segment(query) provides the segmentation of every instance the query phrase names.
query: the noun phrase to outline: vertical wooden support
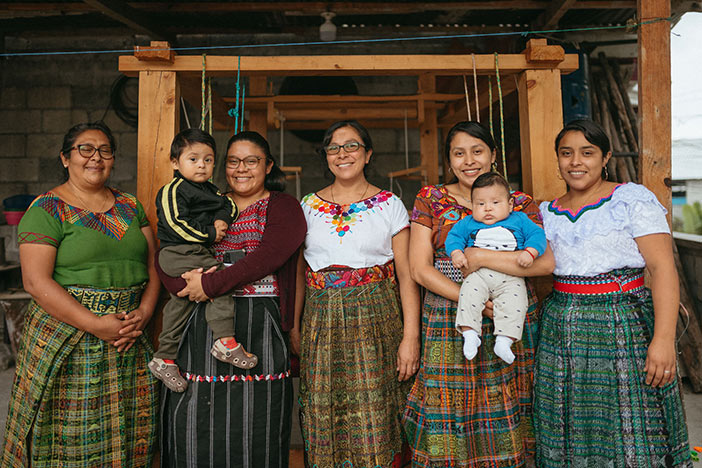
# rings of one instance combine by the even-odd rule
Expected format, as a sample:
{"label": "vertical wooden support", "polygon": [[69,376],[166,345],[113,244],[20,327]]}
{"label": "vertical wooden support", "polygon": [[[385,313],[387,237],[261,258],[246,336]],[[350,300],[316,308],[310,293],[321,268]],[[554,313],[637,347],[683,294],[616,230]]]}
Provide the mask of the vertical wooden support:
{"label": "vertical wooden support", "polygon": [[565,183],[559,178],[554,147],[554,139],[563,126],[563,118],[560,71],[555,69],[527,70],[519,74],[518,82],[521,153],[523,190],[533,196],[536,201],[550,200],[565,192]]}
{"label": "vertical wooden support", "polygon": [[[671,75],[670,48],[670,24],[667,20],[643,25],[638,28],[638,103],[640,128],[639,133],[639,181],[656,194],[659,200],[668,211],[668,219],[670,223],[672,204],[672,193],[665,180],[671,177]],[[641,22],[655,18],[666,18],[670,16],[671,9],[670,0],[637,0],[637,17]]]}
{"label": "vertical wooden support", "polygon": [[151,226],[155,231],[157,221],[155,203],[156,194],[161,187],[172,179],[173,174],[169,159],[170,146],[174,137],[179,130],[179,113],[180,90],[175,72],[161,72],[141,71],[139,75],[139,106],[137,196],[143,205]]}
{"label": "vertical wooden support", "polygon": [[[439,181],[439,150],[437,120],[437,111],[435,107],[430,108],[425,108],[424,115],[424,120],[420,124],[419,128],[420,132],[420,164],[426,167],[427,183],[436,185]],[[418,81],[418,85],[419,93],[436,93],[436,79],[435,75],[420,75]]]}
{"label": "vertical wooden support", "polygon": [[[249,121],[247,130],[249,130],[257,132],[267,139],[267,111],[262,109],[249,110]],[[268,88],[267,85],[268,81],[266,76],[253,76],[249,78],[249,88],[247,94],[253,97],[263,96],[267,95]]]}

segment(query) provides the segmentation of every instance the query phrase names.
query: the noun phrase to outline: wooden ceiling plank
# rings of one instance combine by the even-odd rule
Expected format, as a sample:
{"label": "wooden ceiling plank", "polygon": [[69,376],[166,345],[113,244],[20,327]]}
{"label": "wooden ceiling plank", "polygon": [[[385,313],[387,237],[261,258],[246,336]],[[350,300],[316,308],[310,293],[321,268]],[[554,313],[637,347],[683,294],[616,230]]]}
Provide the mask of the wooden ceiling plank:
{"label": "wooden ceiling plank", "polygon": [[128,26],[129,28],[147,35],[156,40],[164,40],[176,45],[175,37],[170,34],[164,32],[148,18],[145,17],[143,12],[137,11],[121,0],[83,0],[84,3],[96,9],[105,15]]}

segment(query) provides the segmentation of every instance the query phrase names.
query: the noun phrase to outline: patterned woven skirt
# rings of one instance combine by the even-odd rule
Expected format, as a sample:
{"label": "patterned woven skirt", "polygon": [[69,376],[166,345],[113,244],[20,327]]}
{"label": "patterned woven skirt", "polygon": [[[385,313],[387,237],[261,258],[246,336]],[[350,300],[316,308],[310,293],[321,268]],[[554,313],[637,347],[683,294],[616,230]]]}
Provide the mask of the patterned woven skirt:
{"label": "patterned woven skirt", "polygon": [[532,374],[537,333],[535,297],[533,289],[527,280],[527,286],[530,299],[522,339],[511,346],[516,358],[514,364],[508,365],[494,354],[493,321],[487,318],[483,320],[481,343],[477,357],[470,361],[466,360],[462,352],[463,338],[455,329],[456,303],[427,291],[423,307],[423,353],[420,368],[402,417],[409,444],[413,447],[412,467],[506,468],[523,466],[534,449],[532,426]]}
{"label": "patterned woven skirt", "polygon": [[[653,304],[648,290],[640,286],[625,293],[589,294],[576,294],[554,291],[545,301],[542,312],[541,333],[535,376],[534,422],[537,439],[537,467],[654,467],[691,466],[686,427],[677,381],[662,388],[653,388],[645,384],[644,366],[654,327]],[[626,270],[600,276],[606,279],[615,276],[620,285],[641,274],[642,270]],[[563,277],[555,279],[574,284],[598,282],[600,278]]]}
{"label": "patterned woven skirt", "polygon": [[[151,466],[157,434],[158,386],[146,366],[152,355],[152,348],[146,336],[142,335],[128,351],[119,354],[115,348],[89,333],[83,332],[53,318],[32,300],[28,309],[19,351],[8,416],[2,467],[59,467],[63,468],[146,467]],[[121,290],[100,290],[69,287],[68,292],[79,302],[97,315],[132,311],[140,304],[141,288]]]}
{"label": "patterned woven skirt", "polygon": [[259,364],[251,370],[243,370],[217,360],[209,353],[214,341],[206,320],[204,304],[199,304],[193,311],[181,342],[177,362],[189,383],[186,392],[176,393],[165,390],[162,409],[162,466],[172,468],[288,468],[293,393],[287,335],[281,330],[278,297],[236,297],[235,337],[246,349],[259,357]]}
{"label": "patterned woven skirt", "polygon": [[306,299],[302,327],[300,397],[302,427],[308,466],[320,468],[335,467],[373,467],[386,468],[400,466],[404,440],[399,418],[410,383],[397,380],[397,352],[402,336],[403,323],[400,314],[392,264],[365,269],[325,271],[321,273],[308,272]]}

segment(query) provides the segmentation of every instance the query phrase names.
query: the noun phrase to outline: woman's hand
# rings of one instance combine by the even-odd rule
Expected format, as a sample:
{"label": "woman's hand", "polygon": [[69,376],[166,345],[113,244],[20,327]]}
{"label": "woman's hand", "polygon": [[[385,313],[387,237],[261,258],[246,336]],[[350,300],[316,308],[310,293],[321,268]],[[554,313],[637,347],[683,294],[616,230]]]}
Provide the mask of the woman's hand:
{"label": "woman's hand", "polygon": [[[205,294],[202,285],[203,268],[198,268],[184,273],[180,276],[186,281],[187,285],[182,290],[177,293],[177,297],[188,297],[189,301],[199,302],[203,302],[211,299]],[[205,273],[209,273],[216,271],[216,267],[212,267]]]}
{"label": "woman's hand", "polygon": [[296,326],[289,331],[289,340],[292,353],[300,357],[301,337],[300,329]]}
{"label": "woman's hand", "polygon": [[[127,314],[121,313],[116,313],[99,316],[95,315],[90,328],[86,330],[98,338],[110,344],[113,344],[121,338],[123,338],[123,336],[120,332],[124,326],[124,319]],[[136,337],[142,334],[140,330],[135,330],[131,333]]]}
{"label": "woman's hand", "polygon": [[124,315],[124,319],[122,321],[123,326],[119,331],[121,337],[113,343],[119,352],[127,351],[132,347],[138,337],[142,334],[143,330],[150,319],[152,314],[147,312],[140,307]]}
{"label": "woman's hand", "polygon": [[675,345],[673,340],[668,340],[656,339],[655,334],[653,339],[649,345],[646,362],[644,369],[646,373],[646,384],[655,387],[662,387],[674,381],[676,377],[676,364]]}
{"label": "woman's hand", "polygon": [[482,313],[483,316],[492,319],[494,318],[493,301],[489,300],[485,302],[485,307]]}
{"label": "woman's hand", "polygon": [[466,259],[467,266],[461,269],[463,276],[465,277],[481,268],[482,268],[482,254],[485,250],[483,249],[471,247],[464,250],[464,255]]}
{"label": "woman's hand", "polygon": [[398,381],[404,381],[408,379],[418,371],[419,367],[420,346],[418,338],[403,337],[398,349],[397,361]]}

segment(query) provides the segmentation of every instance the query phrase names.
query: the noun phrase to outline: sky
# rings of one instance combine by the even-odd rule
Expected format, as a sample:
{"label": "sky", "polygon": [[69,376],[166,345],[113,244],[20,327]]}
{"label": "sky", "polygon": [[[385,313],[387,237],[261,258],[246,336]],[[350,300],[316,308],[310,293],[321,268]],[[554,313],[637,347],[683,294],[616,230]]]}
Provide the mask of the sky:
{"label": "sky", "polygon": [[672,134],[673,140],[693,139],[702,139],[702,13],[686,13],[672,30],[671,41],[672,109]]}

